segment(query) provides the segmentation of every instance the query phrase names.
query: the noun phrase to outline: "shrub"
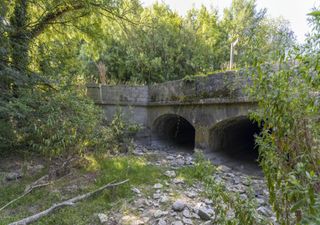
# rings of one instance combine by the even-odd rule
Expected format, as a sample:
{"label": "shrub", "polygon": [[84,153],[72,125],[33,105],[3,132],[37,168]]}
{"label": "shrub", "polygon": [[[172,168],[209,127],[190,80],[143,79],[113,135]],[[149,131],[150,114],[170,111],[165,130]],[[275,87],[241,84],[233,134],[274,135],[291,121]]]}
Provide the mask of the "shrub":
{"label": "shrub", "polygon": [[257,139],[259,147],[261,164],[267,181],[270,194],[270,200],[281,224],[286,224],[299,223],[304,215],[310,215],[315,213],[315,196],[319,194],[320,154],[320,127],[317,119],[320,108],[317,104],[316,90],[319,90],[319,84],[316,84],[312,78],[313,70],[302,61],[298,64],[293,65],[283,64],[276,70],[270,67],[259,67],[252,76],[253,84],[251,91],[252,96],[258,100],[259,104],[259,110],[253,116],[259,123],[263,125],[263,131]]}
{"label": "shrub", "polygon": [[[46,155],[53,156],[68,154],[79,153],[92,144],[92,136],[100,125],[101,121],[101,113],[90,100],[75,91],[51,91],[47,92],[35,91],[27,91],[18,98],[13,98],[6,106],[6,110],[10,121],[8,125],[9,134],[14,134],[13,140],[16,142],[10,145],[21,150],[29,150]],[[3,139],[9,140],[7,136],[1,135]]]}
{"label": "shrub", "polygon": [[102,111],[89,99],[85,95],[81,90],[73,90],[70,87],[69,90],[49,91],[42,92],[38,90],[30,91],[26,91],[17,98],[11,98],[11,101],[3,102],[3,106],[0,110],[3,119],[0,120],[0,131],[1,149],[0,154],[8,153],[14,150],[19,152],[34,153],[52,157],[76,154],[80,154],[89,149],[111,153],[127,152],[130,147],[131,137],[140,128],[135,124],[131,124],[123,120],[121,112],[116,113],[111,123],[105,126],[102,125],[103,119]]}

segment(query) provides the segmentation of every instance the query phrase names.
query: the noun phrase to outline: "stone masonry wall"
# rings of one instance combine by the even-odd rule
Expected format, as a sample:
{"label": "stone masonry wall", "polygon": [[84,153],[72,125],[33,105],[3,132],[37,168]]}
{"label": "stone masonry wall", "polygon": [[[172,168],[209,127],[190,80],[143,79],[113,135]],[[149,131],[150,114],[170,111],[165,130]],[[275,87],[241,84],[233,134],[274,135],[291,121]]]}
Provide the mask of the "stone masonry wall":
{"label": "stone masonry wall", "polygon": [[96,103],[101,104],[135,105],[145,105],[157,103],[164,103],[177,102],[184,103],[198,101],[201,99],[221,99],[225,98],[230,99],[235,99],[245,97],[241,91],[245,84],[245,82],[238,79],[234,72],[225,72],[202,77],[195,77],[191,80],[179,80],[145,86],[111,85],[88,85],[88,94]]}

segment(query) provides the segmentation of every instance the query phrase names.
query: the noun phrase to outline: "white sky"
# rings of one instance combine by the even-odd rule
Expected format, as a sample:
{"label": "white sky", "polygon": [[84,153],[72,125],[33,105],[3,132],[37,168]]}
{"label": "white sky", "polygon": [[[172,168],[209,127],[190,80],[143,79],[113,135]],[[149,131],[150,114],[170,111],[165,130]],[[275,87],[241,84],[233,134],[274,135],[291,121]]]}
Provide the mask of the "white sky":
{"label": "white sky", "polygon": [[[300,43],[304,42],[305,35],[309,30],[307,19],[307,15],[314,6],[319,6],[320,0],[257,0],[257,5],[258,9],[267,8],[268,14],[273,17],[277,17],[281,16],[290,21],[292,29],[296,35]],[[221,15],[223,8],[228,7],[231,5],[232,0],[159,0],[159,2],[164,2],[170,6],[170,8],[176,11],[181,15],[185,15],[186,11],[190,9],[194,6],[197,8],[201,6],[202,4],[210,8],[212,6],[219,9]],[[148,6],[157,1],[158,0],[142,0],[145,6]]]}

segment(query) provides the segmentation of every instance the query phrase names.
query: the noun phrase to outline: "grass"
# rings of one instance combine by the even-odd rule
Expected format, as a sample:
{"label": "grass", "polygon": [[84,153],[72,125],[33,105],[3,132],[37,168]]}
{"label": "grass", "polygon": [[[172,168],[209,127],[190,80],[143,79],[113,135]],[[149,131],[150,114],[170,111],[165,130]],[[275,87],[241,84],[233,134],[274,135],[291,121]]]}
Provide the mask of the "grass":
{"label": "grass", "polygon": [[[133,197],[132,187],[138,187],[146,185],[165,181],[167,178],[163,174],[163,168],[148,164],[148,160],[142,157],[126,156],[110,157],[102,155],[86,155],[85,163],[81,168],[76,170],[72,176],[63,178],[46,187],[34,191],[16,202],[4,210],[0,212],[0,225],[4,225],[41,211],[51,206],[52,204],[60,202],[86,192],[93,190],[111,182],[129,179],[129,183],[107,190],[100,194],[84,201],[77,203],[75,207],[68,207],[60,209],[53,214],[44,218],[33,224],[53,224],[64,225],[75,224],[79,225],[84,224],[95,224],[98,222],[95,213],[106,213],[112,208],[114,209],[119,208]],[[11,182],[6,185],[0,186],[0,205],[3,205],[22,194],[26,186],[34,181],[43,175],[44,171],[35,177],[24,177],[18,181]],[[64,191],[72,183],[83,187],[73,191]],[[91,175],[95,177],[91,179],[86,178]]]}
{"label": "grass", "polygon": [[191,166],[185,167],[180,168],[178,171],[178,177],[183,178],[186,182],[187,184],[191,185],[196,181],[200,181],[205,182],[207,178],[213,175],[216,170],[216,168],[210,161],[205,159],[204,155],[200,152],[196,152],[195,155],[195,164]]}

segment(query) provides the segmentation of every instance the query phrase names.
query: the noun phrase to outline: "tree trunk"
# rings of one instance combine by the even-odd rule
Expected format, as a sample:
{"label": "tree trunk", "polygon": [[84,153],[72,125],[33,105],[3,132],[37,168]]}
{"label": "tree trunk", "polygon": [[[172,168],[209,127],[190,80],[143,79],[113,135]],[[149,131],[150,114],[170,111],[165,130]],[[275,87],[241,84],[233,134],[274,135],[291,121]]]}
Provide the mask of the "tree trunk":
{"label": "tree trunk", "polygon": [[11,18],[10,17],[10,22],[13,28],[9,35],[11,51],[12,64],[14,68],[23,73],[27,72],[28,68],[29,60],[28,54],[29,46],[29,36],[27,28],[26,30],[27,24],[27,0],[17,0],[14,8],[14,12]]}
{"label": "tree trunk", "polygon": [[100,61],[99,63],[95,63],[97,68],[99,72],[100,83],[103,85],[106,85],[107,84],[106,73],[106,67],[104,63]]}

